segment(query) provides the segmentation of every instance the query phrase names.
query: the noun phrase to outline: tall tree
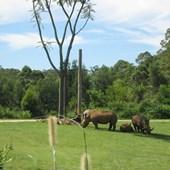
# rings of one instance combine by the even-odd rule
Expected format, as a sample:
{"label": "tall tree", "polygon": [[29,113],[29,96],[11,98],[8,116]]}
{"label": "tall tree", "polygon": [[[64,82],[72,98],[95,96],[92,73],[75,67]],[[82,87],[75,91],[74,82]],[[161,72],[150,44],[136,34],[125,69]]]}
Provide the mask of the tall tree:
{"label": "tall tree", "polygon": [[161,40],[160,45],[161,45],[161,49],[158,50],[158,54],[170,48],[170,29],[169,27],[166,31],[165,36],[163,40]]}
{"label": "tall tree", "polygon": [[[93,8],[93,5],[90,0],[34,0],[32,1],[33,7],[33,12],[38,29],[39,34],[42,46],[50,63],[53,68],[57,73],[58,74],[60,79],[59,92],[59,115],[64,115],[65,106],[64,106],[66,102],[65,99],[66,99],[65,95],[66,89],[67,69],[69,61],[69,59],[71,51],[75,38],[85,27],[90,19],[94,20],[93,19],[92,13],[94,12]],[[54,33],[54,37],[55,41],[49,41],[45,40],[44,32],[42,29],[42,18],[43,18],[45,14],[47,14],[49,18],[51,25],[52,32]],[[50,51],[49,50],[49,46],[53,43],[57,44],[59,54],[60,64],[59,68],[57,68],[57,67],[52,60]],[[66,18],[65,23],[63,26],[63,31],[59,36],[59,24],[56,24],[55,16],[55,12],[59,9],[60,9],[65,17]],[[50,32],[51,34],[51,30],[49,30]],[[58,8],[55,7],[57,6]]]}

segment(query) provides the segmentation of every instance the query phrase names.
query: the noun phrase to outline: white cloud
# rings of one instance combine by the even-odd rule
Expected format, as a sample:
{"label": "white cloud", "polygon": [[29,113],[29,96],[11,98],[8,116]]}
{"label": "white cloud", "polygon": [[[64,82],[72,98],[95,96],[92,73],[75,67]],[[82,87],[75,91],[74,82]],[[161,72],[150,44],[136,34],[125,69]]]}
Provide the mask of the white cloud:
{"label": "white cloud", "polygon": [[[162,39],[165,32],[168,27],[170,27],[170,9],[169,11],[170,1],[168,0],[126,0],[117,0],[119,1],[111,0],[91,0],[95,4],[94,9],[96,10],[95,17],[95,21],[93,22],[98,22],[102,23],[102,28],[96,28],[89,30],[89,32],[98,33],[107,33],[107,31],[101,29],[108,27],[117,27],[128,30],[133,30],[134,28],[138,28],[143,31],[141,34],[138,30],[138,36],[134,35],[137,33],[131,34],[130,39],[134,42],[142,43],[146,42],[150,42],[150,45],[156,46],[156,43]],[[31,13],[28,11],[32,9],[32,0],[0,0],[0,25],[4,24],[27,21],[28,22],[31,18]],[[38,39],[32,33],[27,40],[29,43],[31,39]],[[61,10],[55,17],[61,21],[60,14]],[[79,41],[79,43],[85,41],[84,40],[76,39],[75,44]],[[22,43],[17,46],[24,46],[24,43]],[[121,32],[128,35],[130,34],[126,32]],[[157,47],[160,44],[158,43]],[[22,35],[25,36],[27,35]]]}
{"label": "white cloud", "polygon": [[[26,33],[22,34],[5,34],[1,35],[0,33],[0,42],[4,42],[8,44],[9,47],[13,49],[18,50],[26,48],[34,47],[39,46],[41,45],[39,35],[35,33]],[[75,38],[74,45],[78,45],[79,44],[84,43],[86,42],[83,37],[79,36],[78,36]],[[44,37],[44,40],[50,42],[55,42],[55,39],[47,37]],[[65,45],[69,45],[68,44],[70,40],[70,37],[67,37],[65,41],[66,42]]]}
{"label": "white cloud", "polygon": [[0,25],[4,24],[13,23],[20,21],[26,20],[30,18],[30,14],[29,10],[31,10],[31,0],[0,0]]}
{"label": "white cloud", "polygon": [[[166,26],[167,28],[170,24],[170,9],[169,11],[170,1],[168,0],[150,0],[146,1],[142,0],[117,0],[119,1],[111,0],[93,0],[91,1],[95,4],[94,9],[96,10],[95,17],[97,21],[102,21],[108,23],[106,24],[124,23],[134,25],[149,27],[153,27],[159,30],[164,31]],[[1,0],[0,3],[0,24],[2,24],[20,21],[27,20],[31,18],[31,13],[28,11],[32,9],[32,0]],[[61,13],[58,14],[61,15]]]}
{"label": "white cloud", "polygon": [[160,47],[160,42],[162,38],[162,36],[160,35],[152,36],[148,36],[144,35],[139,37],[133,38],[129,41],[142,44],[146,44],[151,46],[156,47],[159,49],[161,46]]}
{"label": "white cloud", "polygon": [[104,0],[99,0],[101,1],[95,0],[92,1],[96,4],[94,8],[95,8],[96,12],[96,19],[106,21],[116,22],[120,23],[125,22],[129,22],[133,20],[139,20],[143,18],[144,19],[157,18],[157,17],[161,18],[166,16],[170,14],[169,10],[170,2],[169,0],[151,0],[147,1],[141,0],[134,0],[136,1],[130,0],[118,0],[120,1],[107,0],[107,2]]}
{"label": "white cloud", "polygon": [[40,40],[38,34],[32,33],[26,33],[24,34],[8,34],[0,35],[0,41],[3,42],[7,43],[8,44],[10,48],[15,49],[20,49],[32,47],[38,46],[38,42],[40,42]]}
{"label": "white cloud", "polygon": [[169,11],[170,1],[168,0],[150,0],[146,1],[142,0],[121,0],[117,1],[111,0],[103,0],[97,1],[99,0],[93,0],[93,2],[97,5],[94,7],[96,10],[96,20],[102,23],[105,23],[105,27],[115,28],[116,27],[123,30],[118,30],[124,34],[125,36],[129,36],[129,41],[136,43],[140,43],[150,45],[155,47],[159,47],[159,46],[161,39],[163,39],[166,29],[170,27],[170,9]]}
{"label": "white cloud", "polygon": [[[74,45],[77,45],[87,43],[87,41],[81,36],[76,36],[74,41]],[[65,45],[68,45],[71,39],[71,36],[70,36],[68,37],[67,37],[65,41]]]}
{"label": "white cloud", "polygon": [[[126,35],[127,39],[127,41],[133,42],[136,43],[145,44],[158,48],[160,48],[160,42],[163,38],[163,36],[160,32],[160,34],[156,33],[147,34],[144,32],[140,30],[132,30],[125,28],[114,28],[114,31],[121,33]],[[151,31],[149,30],[144,30],[147,31]]]}

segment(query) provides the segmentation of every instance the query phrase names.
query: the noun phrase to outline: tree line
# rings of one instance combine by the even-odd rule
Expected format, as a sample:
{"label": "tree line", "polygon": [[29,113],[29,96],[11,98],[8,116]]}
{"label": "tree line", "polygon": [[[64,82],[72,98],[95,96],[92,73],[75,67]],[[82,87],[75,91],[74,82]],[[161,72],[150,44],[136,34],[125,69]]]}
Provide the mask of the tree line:
{"label": "tree line", "polygon": [[[117,113],[122,118],[129,118],[136,113],[142,113],[152,118],[170,118],[170,57],[169,34],[170,30],[168,28],[165,38],[161,43],[162,47],[156,55],[151,55],[148,51],[139,54],[136,60],[136,65],[123,60],[120,60],[114,65],[110,67],[104,65],[100,67],[98,65],[88,69],[83,65],[82,74],[82,110],[88,108],[97,108],[111,110]],[[0,118],[27,118],[31,117],[33,118],[44,117],[50,114],[57,114],[58,110],[59,82],[59,78],[54,70],[43,70],[45,71],[33,70],[29,66],[24,66],[22,70],[12,69],[5,69],[0,66]],[[78,66],[76,60],[68,65],[66,97],[66,108],[68,116],[73,116],[77,109],[76,107],[77,103],[77,76]]]}

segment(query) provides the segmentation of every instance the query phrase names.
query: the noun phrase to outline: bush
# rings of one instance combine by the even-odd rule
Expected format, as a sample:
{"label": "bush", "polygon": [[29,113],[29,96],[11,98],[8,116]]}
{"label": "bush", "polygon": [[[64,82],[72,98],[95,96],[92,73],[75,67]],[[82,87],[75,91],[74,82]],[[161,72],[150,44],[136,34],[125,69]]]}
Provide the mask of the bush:
{"label": "bush", "polygon": [[135,103],[126,103],[124,107],[124,110],[121,112],[120,117],[123,118],[130,118],[131,119],[134,114],[139,113],[139,105]]}
{"label": "bush", "polygon": [[158,118],[163,119],[170,118],[170,105],[162,104],[158,105],[155,107],[155,117]]}
{"label": "bush", "polygon": [[41,105],[39,98],[39,95],[36,88],[34,86],[30,86],[26,92],[23,98],[22,97],[21,106],[22,110],[27,110],[25,111],[29,110],[31,112],[32,116],[32,117],[36,118],[42,116]]}
{"label": "bush", "polygon": [[51,115],[56,116],[58,115],[58,112],[54,110],[51,110],[47,115],[51,116],[49,115],[53,116]]}
{"label": "bush", "polygon": [[31,118],[31,113],[28,111],[24,111],[15,109],[11,110],[10,108],[7,108],[0,106],[0,118],[5,119],[24,119]]}

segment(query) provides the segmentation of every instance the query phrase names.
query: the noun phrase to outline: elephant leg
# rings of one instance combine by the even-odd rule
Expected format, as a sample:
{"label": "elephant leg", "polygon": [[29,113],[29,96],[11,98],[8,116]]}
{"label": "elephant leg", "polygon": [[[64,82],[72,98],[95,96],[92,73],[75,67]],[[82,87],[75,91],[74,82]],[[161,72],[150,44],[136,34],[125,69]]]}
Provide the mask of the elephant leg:
{"label": "elephant leg", "polygon": [[142,132],[140,128],[141,127],[137,127],[137,131],[140,132]]}
{"label": "elephant leg", "polygon": [[138,132],[138,129],[136,125],[134,125],[134,128],[135,132]]}
{"label": "elephant leg", "polygon": [[146,130],[145,129],[141,129],[141,131],[144,135],[146,132]]}
{"label": "elephant leg", "polygon": [[116,124],[113,124],[113,130],[114,132],[116,128]]}
{"label": "elephant leg", "polygon": [[95,122],[93,122],[93,123],[95,127],[95,129],[98,129],[98,124]]}
{"label": "elephant leg", "polygon": [[109,125],[109,130],[108,128],[109,132],[112,128],[112,122],[110,122]]}

